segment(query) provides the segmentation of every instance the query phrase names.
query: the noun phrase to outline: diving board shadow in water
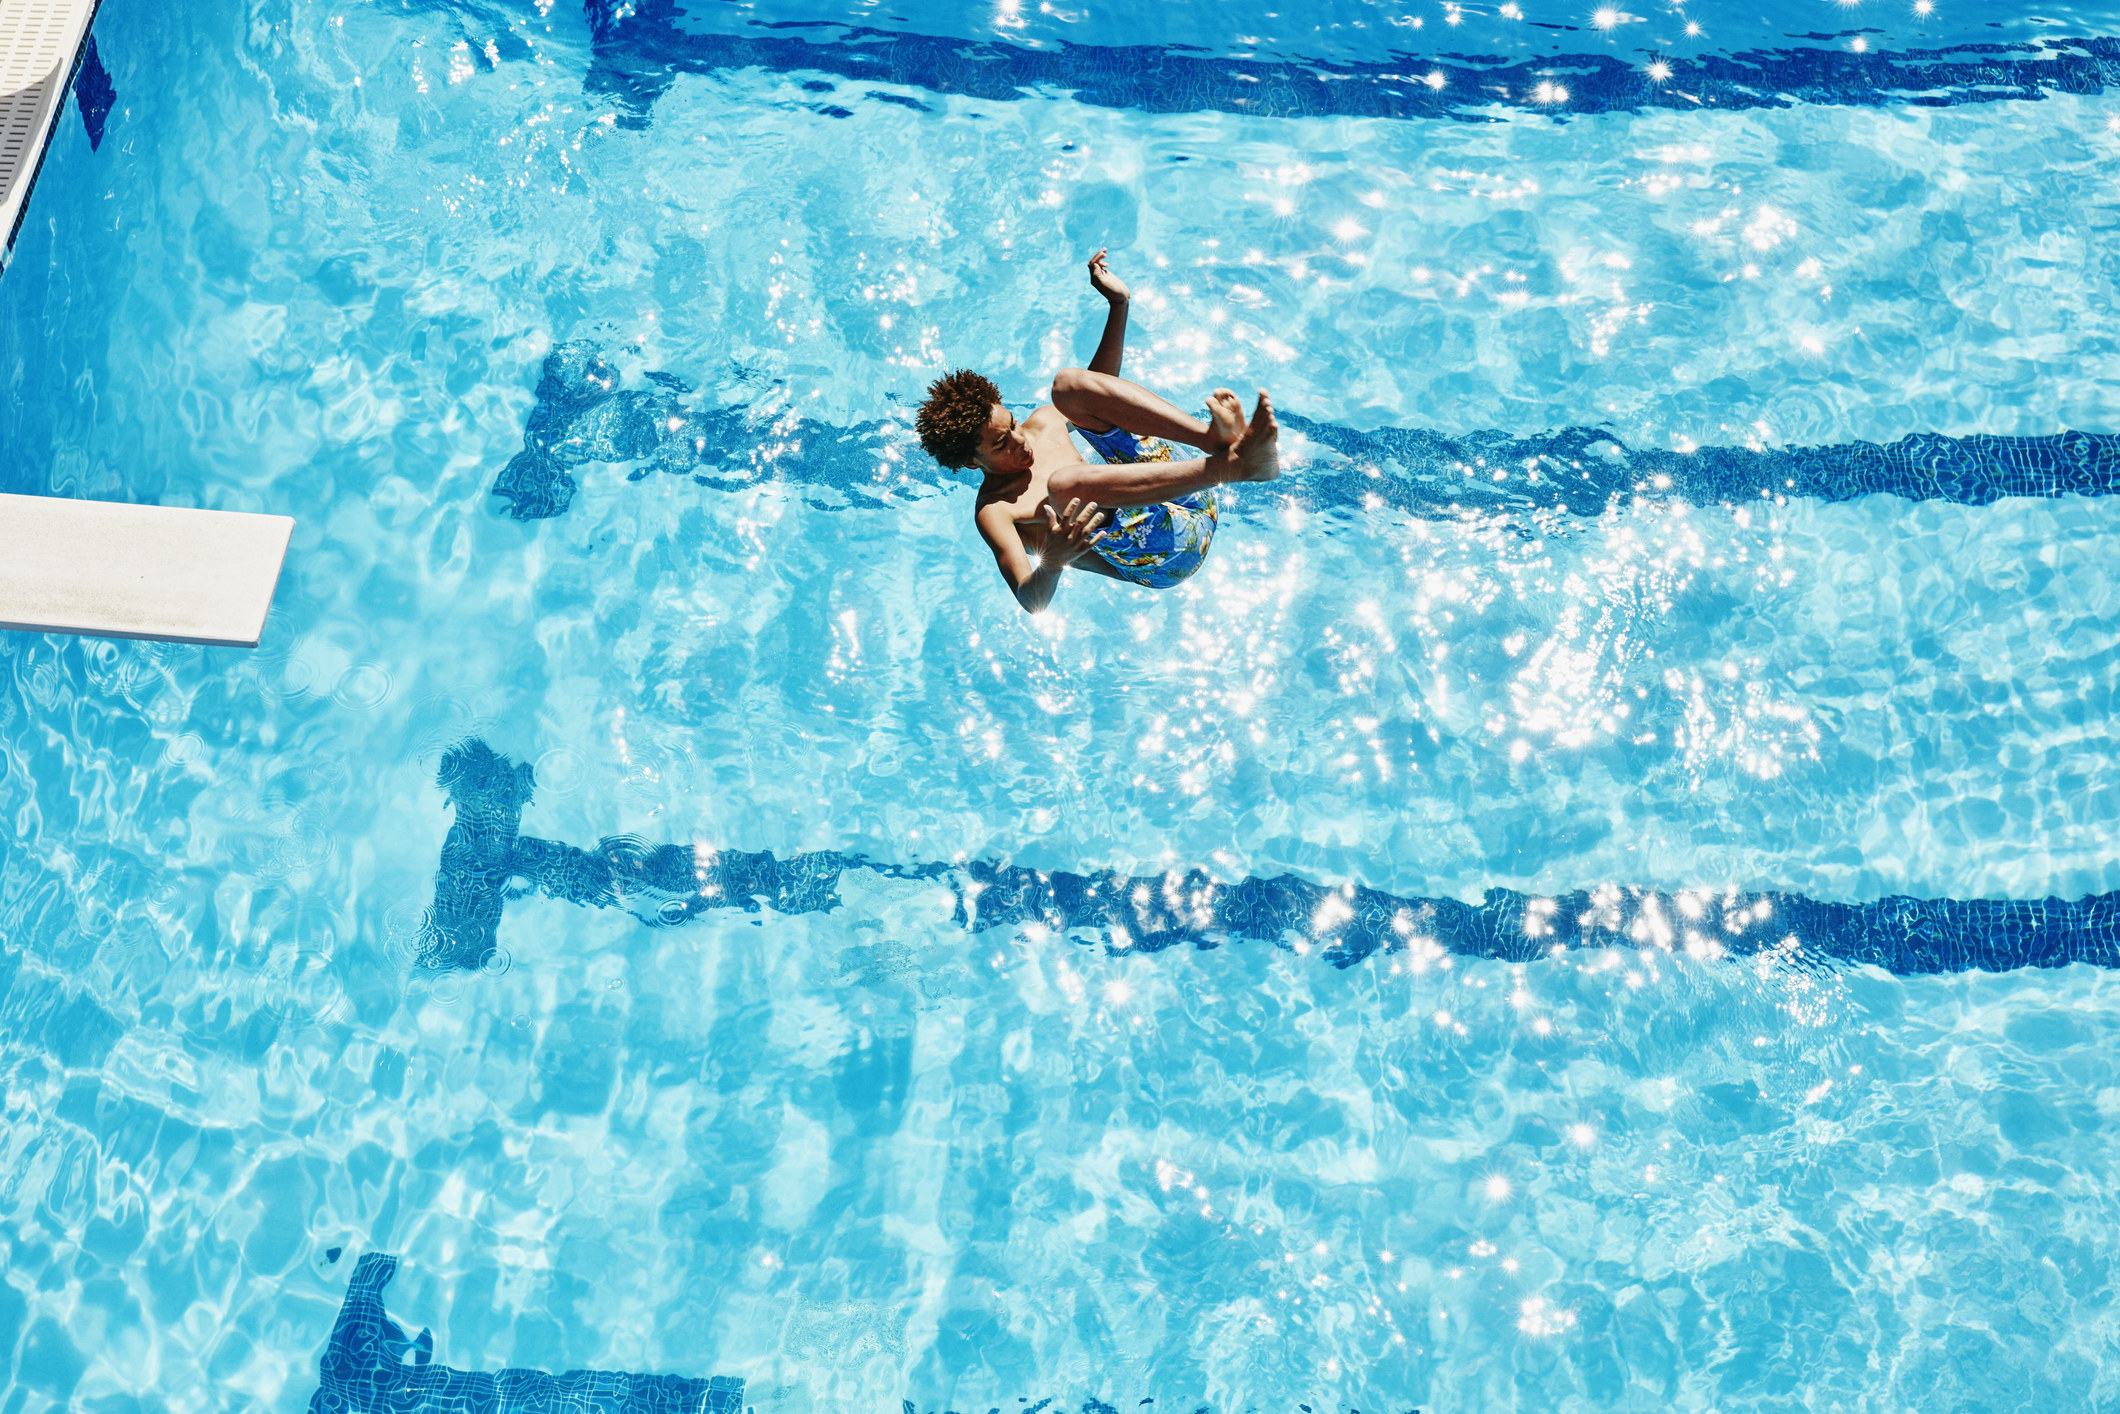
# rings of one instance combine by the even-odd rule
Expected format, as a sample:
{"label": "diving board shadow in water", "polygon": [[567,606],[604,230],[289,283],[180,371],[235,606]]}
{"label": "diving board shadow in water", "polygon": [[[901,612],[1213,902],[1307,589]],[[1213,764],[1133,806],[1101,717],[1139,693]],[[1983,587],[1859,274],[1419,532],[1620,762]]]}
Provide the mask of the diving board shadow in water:
{"label": "diving board shadow in water", "polygon": [[437,780],[454,807],[421,944],[420,965],[437,970],[476,970],[496,954],[504,905],[534,892],[587,907],[625,909],[650,927],[677,926],[713,910],[807,914],[840,908],[839,880],[852,869],[948,889],[955,923],[968,932],[1031,924],[1114,953],[1157,953],[1182,946],[1205,951],[1247,940],[1314,954],[1343,970],[1380,954],[1443,955],[1527,962],[1584,947],[1631,946],[1711,959],[1772,954],[1793,962],[1871,965],[1906,975],[2070,965],[2120,966],[2120,892],[2075,900],[1947,900],[1895,897],[1859,904],[1819,901],[1784,892],[1723,889],[1670,892],[1607,885],[1544,898],[1493,888],[1478,905],[1284,877],[1218,881],[1196,869],[1151,876],[1040,870],[993,862],[890,864],[832,851],[776,856],[611,836],[588,850],[521,834],[521,814],[534,798],[533,770],[473,738],[445,752]]}
{"label": "diving board shadow in water", "polygon": [[103,139],[108,119],[115,105],[116,93],[110,74],[102,62],[94,35],[90,34],[86,41],[73,86],[78,110],[92,151],[98,150]]}
{"label": "diving board shadow in water", "polygon": [[[1874,493],[1982,506],[2006,497],[2104,496],[2120,492],[2120,436],[2073,431],[2038,437],[1911,435],[1894,442],[1780,448],[1704,447],[1692,452],[1630,448],[1605,428],[1579,426],[1523,437],[1493,430],[1454,437],[1416,429],[1356,430],[1282,412],[1283,426],[1309,443],[1309,456],[1274,491],[1311,510],[1360,513],[1386,509],[1429,519],[1553,510],[1591,517],[1638,497],[1682,499],[1704,505],[1755,500],[1764,494],[1844,502]],[[556,346],[543,362],[522,446],[491,488],[518,521],[564,514],[579,490],[573,469],[590,462],[629,464],[635,482],[655,473],[685,475],[709,489],[732,490],[778,481],[821,493],[823,505],[877,505],[962,484],[922,453],[907,419],[834,426],[778,409],[705,405],[688,382],[666,372],[647,373],[647,387],[625,388],[621,372],[592,341]]]}
{"label": "diving board shadow in water", "polygon": [[385,1311],[381,1295],[398,1270],[397,1256],[370,1252],[360,1257],[320,1363],[320,1385],[307,1407],[312,1414],[531,1414],[535,1411],[608,1410],[620,1414],[742,1414],[744,1381],[733,1377],[692,1378],[576,1370],[560,1375],[524,1369],[507,1369],[495,1374],[462,1371],[432,1363],[433,1339],[430,1329],[410,1338]]}

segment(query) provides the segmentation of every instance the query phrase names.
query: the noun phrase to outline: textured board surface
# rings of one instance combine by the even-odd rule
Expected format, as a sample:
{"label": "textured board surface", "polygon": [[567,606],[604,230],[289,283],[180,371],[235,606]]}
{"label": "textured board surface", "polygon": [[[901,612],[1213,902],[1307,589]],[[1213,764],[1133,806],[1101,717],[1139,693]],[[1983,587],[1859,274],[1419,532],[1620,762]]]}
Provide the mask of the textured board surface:
{"label": "textured board surface", "polygon": [[95,9],[95,0],[0,0],[0,231],[10,244],[50,129],[65,93],[67,80]]}
{"label": "textured board surface", "polygon": [[253,647],[262,633],[294,522],[289,517],[0,494],[0,628]]}

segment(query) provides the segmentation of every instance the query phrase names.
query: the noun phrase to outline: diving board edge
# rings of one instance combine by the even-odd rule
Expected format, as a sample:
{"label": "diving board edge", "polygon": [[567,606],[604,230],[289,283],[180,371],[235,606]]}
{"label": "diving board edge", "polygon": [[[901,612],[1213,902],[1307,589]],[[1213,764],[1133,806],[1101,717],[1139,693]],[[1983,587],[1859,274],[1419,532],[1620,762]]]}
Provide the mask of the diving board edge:
{"label": "diving board edge", "polygon": [[292,517],[0,493],[0,629],[254,649],[262,637],[294,526]]}
{"label": "diving board edge", "polygon": [[0,244],[0,270],[4,268],[11,254],[63,106],[77,74],[100,0],[0,0],[0,226],[6,233]]}

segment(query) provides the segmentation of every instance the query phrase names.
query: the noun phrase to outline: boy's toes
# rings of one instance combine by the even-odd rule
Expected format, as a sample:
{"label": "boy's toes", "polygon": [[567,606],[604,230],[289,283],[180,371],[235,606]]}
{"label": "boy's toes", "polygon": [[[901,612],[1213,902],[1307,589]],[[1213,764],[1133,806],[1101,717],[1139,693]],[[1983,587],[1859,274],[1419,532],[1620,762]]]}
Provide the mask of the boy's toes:
{"label": "boy's toes", "polygon": [[1243,480],[1270,481],[1278,478],[1280,471],[1277,443],[1278,427],[1273,415],[1270,399],[1262,388],[1253,419],[1242,442],[1235,450],[1235,459]]}
{"label": "boy's toes", "polygon": [[1227,390],[1218,390],[1209,397],[1207,405],[1210,422],[1214,433],[1225,445],[1233,445],[1244,437],[1246,426],[1240,401]]}
{"label": "boy's toes", "polygon": [[1277,433],[1278,426],[1269,395],[1266,390],[1260,388],[1253,416],[1253,426],[1270,436]]}

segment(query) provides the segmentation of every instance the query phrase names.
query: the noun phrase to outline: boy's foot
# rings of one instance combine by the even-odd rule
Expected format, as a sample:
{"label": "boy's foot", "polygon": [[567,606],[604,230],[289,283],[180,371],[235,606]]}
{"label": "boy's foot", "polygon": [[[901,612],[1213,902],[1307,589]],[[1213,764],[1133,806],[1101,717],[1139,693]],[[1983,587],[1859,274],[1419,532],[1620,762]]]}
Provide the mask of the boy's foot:
{"label": "boy's foot", "polygon": [[1225,388],[1218,388],[1207,398],[1207,409],[1210,426],[1209,436],[1219,444],[1209,450],[1226,450],[1234,447],[1244,436],[1247,427],[1240,401],[1233,392]]}
{"label": "boy's foot", "polygon": [[[1261,388],[1252,417],[1229,452],[1236,473],[1232,479],[1264,482],[1277,479],[1280,473],[1278,454],[1278,425],[1267,392]],[[1227,397],[1230,404],[1240,408],[1234,395],[1218,390],[1217,397]],[[1218,431],[1222,420],[1217,417]]]}

